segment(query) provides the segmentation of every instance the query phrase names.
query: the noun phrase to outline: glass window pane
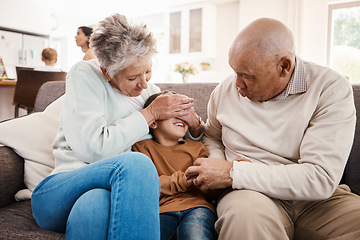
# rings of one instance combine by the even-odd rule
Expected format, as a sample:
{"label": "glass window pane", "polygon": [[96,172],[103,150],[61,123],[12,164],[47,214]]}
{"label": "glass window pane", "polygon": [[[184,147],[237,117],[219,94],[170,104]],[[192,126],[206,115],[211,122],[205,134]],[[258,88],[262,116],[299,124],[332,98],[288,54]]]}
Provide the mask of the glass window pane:
{"label": "glass window pane", "polygon": [[181,12],[172,12],[174,13],[170,13],[170,53],[180,53],[180,49],[181,33]]}
{"label": "glass window pane", "polygon": [[189,29],[190,27],[189,51],[192,52],[199,52],[201,51],[202,39],[202,9],[200,8],[201,9],[196,9],[190,10],[190,23]]}
{"label": "glass window pane", "polygon": [[349,8],[344,8],[334,9],[332,12],[332,37],[330,54],[330,67],[334,69],[349,78],[351,82],[360,81],[360,11],[360,7],[351,7]]}

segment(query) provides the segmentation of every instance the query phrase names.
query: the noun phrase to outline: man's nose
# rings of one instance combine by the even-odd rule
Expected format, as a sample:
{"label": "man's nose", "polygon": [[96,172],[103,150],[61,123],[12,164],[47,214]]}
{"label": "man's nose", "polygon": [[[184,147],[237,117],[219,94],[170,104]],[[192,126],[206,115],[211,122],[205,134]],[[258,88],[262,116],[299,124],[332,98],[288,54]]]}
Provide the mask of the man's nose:
{"label": "man's nose", "polygon": [[246,88],[246,84],[245,83],[240,76],[236,75],[236,86],[239,88],[243,88],[241,89]]}

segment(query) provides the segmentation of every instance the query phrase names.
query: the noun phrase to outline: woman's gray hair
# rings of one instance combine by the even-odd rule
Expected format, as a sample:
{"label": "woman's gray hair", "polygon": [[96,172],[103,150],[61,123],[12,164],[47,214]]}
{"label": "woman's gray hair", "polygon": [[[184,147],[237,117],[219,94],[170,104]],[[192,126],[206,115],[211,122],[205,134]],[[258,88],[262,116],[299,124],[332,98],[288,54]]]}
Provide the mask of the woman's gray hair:
{"label": "woman's gray hair", "polygon": [[102,21],[99,24],[93,31],[90,41],[90,45],[102,68],[106,69],[107,72],[112,78],[116,76],[118,72],[131,65],[137,63],[141,63],[153,57],[156,52],[155,46],[156,42],[151,32],[148,31],[146,25],[136,25],[128,22],[125,16],[119,14],[115,14],[106,18]]}

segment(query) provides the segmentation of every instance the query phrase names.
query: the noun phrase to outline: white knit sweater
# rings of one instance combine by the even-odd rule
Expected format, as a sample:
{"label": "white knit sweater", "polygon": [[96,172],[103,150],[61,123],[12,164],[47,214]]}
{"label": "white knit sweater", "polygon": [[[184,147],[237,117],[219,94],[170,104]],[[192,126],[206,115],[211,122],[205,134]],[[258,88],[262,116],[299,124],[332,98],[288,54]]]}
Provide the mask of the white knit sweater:
{"label": "white knit sweater", "polygon": [[[116,95],[121,94],[113,88],[104,78],[99,65],[95,59],[90,61],[83,61],[78,63],[72,67],[67,76],[66,91],[64,105],[62,110],[59,129],[54,142],[55,169],[53,170],[52,174],[64,171],[74,170],[87,164],[125,152],[130,151],[132,145],[136,142],[150,137],[148,124],[142,114],[137,111],[131,113],[122,103]],[[160,91],[158,87],[150,83],[147,89],[143,90],[141,95],[145,100],[151,95]]]}
{"label": "white knit sweater", "polygon": [[232,77],[219,84],[212,94],[208,106],[208,113],[209,117],[205,127],[204,143],[208,149],[211,158],[220,158],[231,161],[238,156],[243,156],[251,160],[251,162],[233,162],[233,189],[249,189],[261,192],[271,197],[287,200],[311,200],[327,198],[333,193],[341,178],[352,144],[355,126],[355,110],[351,85],[346,78],[331,70],[308,62],[304,62],[305,74],[308,88],[306,93],[291,95],[282,100],[271,100],[264,102],[253,102],[241,96],[237,91],[234,78]]}

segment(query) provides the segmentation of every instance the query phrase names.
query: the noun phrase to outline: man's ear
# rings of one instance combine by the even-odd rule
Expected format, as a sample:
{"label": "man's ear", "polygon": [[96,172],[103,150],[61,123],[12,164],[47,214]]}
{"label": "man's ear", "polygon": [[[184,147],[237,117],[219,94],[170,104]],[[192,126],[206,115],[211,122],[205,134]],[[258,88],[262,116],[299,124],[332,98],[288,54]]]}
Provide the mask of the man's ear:
{"label": "man's ear", "polygon": [[149,127],[149,128],[154,129],[158,128],[157,127],[157,124],[155,120]]}
{"label": "man's ear", "polygon": [[289,57],[285,56],[286,57],[281,58],[280,62],[280,66],[281,70],[280,75],[282,77],[284,77],[290,73],[291,75],[292,71],[291,73],[293,63],[291,59]]}

